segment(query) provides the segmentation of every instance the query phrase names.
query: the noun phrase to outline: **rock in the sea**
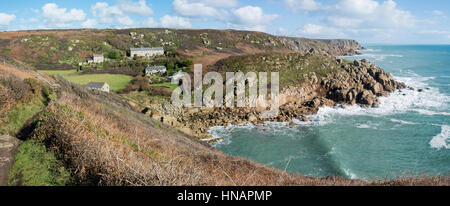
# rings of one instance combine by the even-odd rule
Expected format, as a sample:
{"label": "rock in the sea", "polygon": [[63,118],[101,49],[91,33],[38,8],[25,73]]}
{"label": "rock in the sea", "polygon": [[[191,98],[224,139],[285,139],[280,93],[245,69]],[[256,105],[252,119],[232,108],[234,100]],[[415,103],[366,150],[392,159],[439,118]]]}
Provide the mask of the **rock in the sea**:
{"label": "rock in the sea", "polygon": [[248,119],[249,122],[255,122],[259,119],[254,115],[253,114],[249,116]]}
{"label": "rock in the sea", "polygon": [[357,103],[364,105],[372,106],[377,100],[377,98],[372,92],[368,90],[365,90],[358,95],[358,99]]}

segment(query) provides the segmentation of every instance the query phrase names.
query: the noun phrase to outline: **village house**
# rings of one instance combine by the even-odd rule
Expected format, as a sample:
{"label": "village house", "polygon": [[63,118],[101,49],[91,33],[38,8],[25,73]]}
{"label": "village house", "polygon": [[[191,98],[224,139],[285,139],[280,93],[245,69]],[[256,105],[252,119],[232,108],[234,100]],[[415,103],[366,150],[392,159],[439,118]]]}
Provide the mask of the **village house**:
{"label": "village house", "polygon": [[148,57],[159,56],[164,55],[164,48],[160,47],[155,47],[157,48],[131,48],[130,51],[130,56],[132,57],[136,56],[141,57]]}
{"label": "village house", "polygon": [[93,57],[93,62],[96,63],[103,63],[105,59],[103,54],[94,54]]}
{"label": "village house", "polygon": [[110,89],[110,86],[105,82],[90,82],[86,85],[86,89],[87,88],[91,90],[95,90],[109,93]]}
{"label": "village house", "polygon": [[160,74],[165,74],[167,72],[167,68],[164,66],[150,66],[145,69],[145,74],[148,76],[154,75],[159,73]]}

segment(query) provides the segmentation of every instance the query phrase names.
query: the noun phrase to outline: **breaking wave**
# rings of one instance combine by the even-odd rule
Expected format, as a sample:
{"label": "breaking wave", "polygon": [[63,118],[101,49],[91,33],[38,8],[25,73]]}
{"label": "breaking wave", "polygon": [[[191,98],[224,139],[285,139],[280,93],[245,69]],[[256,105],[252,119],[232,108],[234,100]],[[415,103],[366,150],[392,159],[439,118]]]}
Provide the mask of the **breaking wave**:
{"label": "breaking wave", "polygon": [[441,133],[435,136],[429,143],[430,144],[432,148],[440,149],[444,148],[446,149],[450,149],[450,142],[449,144],[450,136],[450,126],[446,125],[443,125],[441,131]]}
{"label": "breaking wave", "polygon": [[345,116],[359,116],[363,115],[368,116],[383,116],[397,114],[402,114],[408,112],[416,112],[427,115],[443,115],[448,116],[450,113],[444,111],[448,111],[450,101],[450,97],[444,94],[440,93],[439,89],[431,87],[427,82],[434,79],[434,77],[422,77],[412,72],[410,77],[395,77],[398,81],[403,82],[407,85],[415,88],[414,90],[406,89],[397,91],[391,94],[387,97],[380,97],[380,105],[376,108],[365,108],[358,105],[350,106],[344,106],[326,107],[320,108],[317,114],[310,116],[310,118],[322,125],[334,122],[332,116],[338,115]]}

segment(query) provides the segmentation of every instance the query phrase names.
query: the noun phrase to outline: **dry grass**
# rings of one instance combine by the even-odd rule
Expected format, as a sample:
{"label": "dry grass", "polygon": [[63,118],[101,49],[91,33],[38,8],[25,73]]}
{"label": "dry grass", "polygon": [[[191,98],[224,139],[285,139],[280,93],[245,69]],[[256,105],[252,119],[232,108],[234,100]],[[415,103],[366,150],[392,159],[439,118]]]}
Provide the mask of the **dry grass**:
{"label": "dry grass", "polygon": [[15,76],[22,79],[22,80],[24,79],[31,78],[35,78],[35,75],[31,74],[33,73],[21,71],[7,64],[5,64],[2,62],[0,62],[0,75],[8,73],[9,74],[14,74],[14,76]]}

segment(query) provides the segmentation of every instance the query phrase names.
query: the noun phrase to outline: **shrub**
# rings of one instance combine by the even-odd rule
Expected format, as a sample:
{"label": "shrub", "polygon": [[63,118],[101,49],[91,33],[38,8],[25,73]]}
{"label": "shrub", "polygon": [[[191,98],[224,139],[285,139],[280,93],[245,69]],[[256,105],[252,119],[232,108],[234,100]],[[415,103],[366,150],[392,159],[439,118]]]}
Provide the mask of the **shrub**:
{"label": "shrub", "polygon": [[0,78],[0,84],[1,84],[10,91],[10,95],[14,100],[15,101],[26,101],[25,99],[31,95],[31,89],[30,85],[26,83],[19,78],[15,76],[11,75],[2,75]]}
{"label": "shrub", "polygon": [[120,54],[116,51],[112,51],[107,54],[107,58],[112,59],[119,59],[120,58]]}

